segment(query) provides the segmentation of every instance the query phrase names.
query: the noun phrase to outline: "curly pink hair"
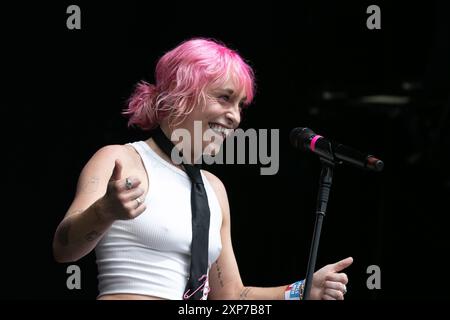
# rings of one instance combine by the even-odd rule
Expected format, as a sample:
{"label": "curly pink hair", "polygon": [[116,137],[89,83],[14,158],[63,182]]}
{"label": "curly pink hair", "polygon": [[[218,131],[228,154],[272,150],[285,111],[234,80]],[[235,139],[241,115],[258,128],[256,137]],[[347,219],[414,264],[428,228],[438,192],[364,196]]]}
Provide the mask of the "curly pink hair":
{"label": "curly pink hair", "polygon": [[219,87],[231,77],[238,91],[244,92],[246,96],[245,105],[250,104],[254,96],[254,74],[252,69],[240,56],[236,51],[230,49],[214,40],[197,38],[184,42],[164,55],[158,62],[155,73],[156,85],[142,81],[138,83],[133,94],[128,101],[128,105],[123,113],[129,116],[128,126],[136,125],[144,130],[149,130],[158,126],[163,119],[169,117],[169,124],[182,122],[189,113],[197,106],[205,106],[208,99],[205,89]]}

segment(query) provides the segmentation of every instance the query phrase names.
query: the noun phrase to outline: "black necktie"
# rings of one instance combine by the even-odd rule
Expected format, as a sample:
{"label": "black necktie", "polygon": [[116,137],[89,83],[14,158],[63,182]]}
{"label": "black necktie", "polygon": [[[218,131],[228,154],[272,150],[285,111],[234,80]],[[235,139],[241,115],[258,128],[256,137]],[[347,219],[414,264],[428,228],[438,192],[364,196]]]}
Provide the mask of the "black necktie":
{"label": "black necktie", "polygon": [[[203,291],[207,278],[208,260],[209,238],[210,212],[207,195],[200,171],[199,165],[183,164],[184,168],[192,183],[191,192],[192,228],[191,261],[190,274],[183,297],[184,299],[197,300],[201,299],[203,295]],[[160,149],[170,158],[174,146],[171,140],[169,140],[159,126],[155,131],[152,137]]]}

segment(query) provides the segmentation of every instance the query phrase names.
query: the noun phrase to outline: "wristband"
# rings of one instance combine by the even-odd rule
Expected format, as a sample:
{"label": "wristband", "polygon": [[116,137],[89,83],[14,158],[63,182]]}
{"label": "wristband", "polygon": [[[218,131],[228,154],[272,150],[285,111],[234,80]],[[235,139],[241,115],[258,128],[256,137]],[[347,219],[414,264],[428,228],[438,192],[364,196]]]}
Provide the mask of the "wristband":
{"label": "wristband", "polygon": [[285,291],[285,300],[303,300],[304,288],[304,280],[300,280],[288,286]]}

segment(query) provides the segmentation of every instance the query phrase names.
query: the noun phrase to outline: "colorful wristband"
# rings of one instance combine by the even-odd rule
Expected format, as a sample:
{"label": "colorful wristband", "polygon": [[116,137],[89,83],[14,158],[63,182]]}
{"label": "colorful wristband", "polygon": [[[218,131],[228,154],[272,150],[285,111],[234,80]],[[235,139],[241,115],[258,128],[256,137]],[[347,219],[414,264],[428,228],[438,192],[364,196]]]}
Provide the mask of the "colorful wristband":
{"label": "colorful wristband", "polygon": [[285,291],[285,300],[303,300],[304,286],[304,280],[300,280],[288,286]]}

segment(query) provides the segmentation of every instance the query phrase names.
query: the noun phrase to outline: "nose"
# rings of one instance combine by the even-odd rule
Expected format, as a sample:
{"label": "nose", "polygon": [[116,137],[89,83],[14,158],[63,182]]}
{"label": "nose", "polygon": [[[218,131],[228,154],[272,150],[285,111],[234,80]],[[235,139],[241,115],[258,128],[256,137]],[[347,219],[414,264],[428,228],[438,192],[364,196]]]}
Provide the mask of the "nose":
{"label": "nose", "polygon": [[237,128],[239,125],[241,120],[241,116],[239,104],[237,104],[228,110],[227,111],[226,115],[227,125],[232,127],[233,128]]}

